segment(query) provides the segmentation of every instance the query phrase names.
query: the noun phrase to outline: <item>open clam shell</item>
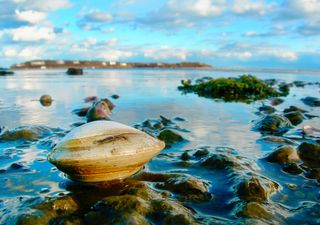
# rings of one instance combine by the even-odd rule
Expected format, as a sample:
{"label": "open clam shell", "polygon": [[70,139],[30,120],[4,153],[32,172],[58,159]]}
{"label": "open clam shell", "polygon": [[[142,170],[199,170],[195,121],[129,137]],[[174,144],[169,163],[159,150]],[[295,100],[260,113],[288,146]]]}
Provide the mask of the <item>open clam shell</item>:
{"label": "open clam shell", "polygon": [[85,182],[97,182],[125,178],[135,173],[154,156],[166,146],[162,141],[158,140],[139,130],[113,121],[94,121],[74,129],[61,140],[48,155],[48,160],[60,170],[67,174],[70,179]]}

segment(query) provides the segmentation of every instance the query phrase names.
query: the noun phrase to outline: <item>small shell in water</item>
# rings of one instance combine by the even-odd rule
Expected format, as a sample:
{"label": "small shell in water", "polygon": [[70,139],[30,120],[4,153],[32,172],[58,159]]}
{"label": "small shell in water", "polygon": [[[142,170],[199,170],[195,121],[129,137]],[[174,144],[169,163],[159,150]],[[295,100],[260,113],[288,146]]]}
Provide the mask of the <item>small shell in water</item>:
{"label": "small shell in water", "polygon": [[163,142],[150,136],[143,132],[134,128],[112,121],[95,121],[81,126],[74,129],[61,140],[48,155],[48,160],[60,170],[67,174],[70,179],[85,182],[97,182],[125,178],[130,176],[138,171],[154,156],[165,147]]}

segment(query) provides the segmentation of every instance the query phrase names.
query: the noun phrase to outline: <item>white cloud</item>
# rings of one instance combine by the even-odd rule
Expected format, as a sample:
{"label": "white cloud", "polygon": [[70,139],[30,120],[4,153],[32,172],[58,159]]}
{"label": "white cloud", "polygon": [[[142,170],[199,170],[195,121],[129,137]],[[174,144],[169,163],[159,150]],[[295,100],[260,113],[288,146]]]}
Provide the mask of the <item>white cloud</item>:
{"label": "white cloud", "polygon": [[104,12],[99,10],[93,10],[88,13],[84,15],[83,20],[86,22],[97,23],[95,22],[100,23],[108,22],[112,21],[113,17],[111,13]]}
{"label": "white cloud", "polygon": [[40,47],[36,47],[30,46],[21,48],[14,46],[10,47],[5,47],[2,51],[2,55],[8,58],[13,58],[23,60],[31,60],[41,58],[42,52],[43,54],[43,49]]}
{"label": "white cloud", "polygon": [[47,27],[26,26],[25,26],[24,27],[14,28],[16,29],[11,29],[5,32],[6,33],[10,36],[13,41],[18,42],[29,42],[46,41],[53,40],[56,36],[56,35],[53,28]]}
{"label": "white cloud", "polygon": [[134,4],[138,1],[136,0],[121,0],[119,1],[118,1],[112,4],[112,6],[116,7],[120,7]]}
{"label": "white cloud", "polygon": [[31,24],[35,24],[40,22],[44,20],[46,17],[47,16],[46,13],[42,12],[35,11],[31,10],[23,11],[15,10],[15,14],[18,20],[27,22]]}
{"label": "white cloud", "polygon": [[162,46],[159,48],[147,48],[142,50],[143,52],[144,57],[156,60],[167,60],[171,59],[182,60],[186,60],[188,56],[188,51],[184,49],[173,48],[166,46]]}
{"label": "white cloud", "polygon": [[234,0],[232,8],[232,11],[237,14],[249,16],[249,15],[262,16],[266,14],[268,12],[275,8],[275,4],[271,3],[272,4],[268,4],[261,0],[251,1],[253,0]]}
{"label": "white cloud", "polygon": [[114,49],[106,48],[104,49],[100,49],[96,54],[97,58],[113,61],[120,60],[132,57],[134,55],[133,52],[129,51]]}
{"label": "white cloud", "polygon": [[52,1],[46,0],[16,0],[15,3],[19,4],[19,6],[25,8],[23,9],[31,10],[46,11],[44,12],[50,11],[67,8],[71,7],[73,5],[68,1],[70,0],[50,0]]}
{"label": "white cloud", "polygon": [[297,19],[302,19],[307,18],[309,19],[320,18],[320,0],[284,0],[284,1],[281,7],[278,17],[279,17],[284,20]]}

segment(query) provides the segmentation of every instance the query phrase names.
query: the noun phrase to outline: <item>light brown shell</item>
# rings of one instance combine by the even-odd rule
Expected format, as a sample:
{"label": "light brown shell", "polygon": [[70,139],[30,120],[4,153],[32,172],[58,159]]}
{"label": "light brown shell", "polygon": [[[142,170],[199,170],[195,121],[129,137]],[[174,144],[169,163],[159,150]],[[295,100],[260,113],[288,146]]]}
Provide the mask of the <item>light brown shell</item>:
{"label": "light brown shell", "polygon": [[48,155],[48,160],[60,170],[67,174],[70,179],[85,182],[96,182],[105,181],[127,177],[135,173],[154,156],[165,147],[163,142],[150,136],[143,132],[134,128],[112,121],[95,121],[81,126],[74,129],[61,140]]}

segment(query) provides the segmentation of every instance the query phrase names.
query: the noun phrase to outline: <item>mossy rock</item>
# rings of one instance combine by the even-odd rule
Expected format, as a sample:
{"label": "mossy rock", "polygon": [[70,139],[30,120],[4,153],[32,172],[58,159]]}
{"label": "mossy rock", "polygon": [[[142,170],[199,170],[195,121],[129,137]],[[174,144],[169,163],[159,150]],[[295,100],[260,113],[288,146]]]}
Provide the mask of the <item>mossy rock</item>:
{"label": "mossy rock", "polygon": [[305,142],[301,144],[300,144],[298,148],[298,154],[302,161],[308,166],[312,168],[320,168],[320,144],[314,144]]}
{"label": "mossy rock", "polygon": [[293,126],[289,120],[286,117],[274,114],[275,115],[268,115],[263,118],[254,125],[254,129],[255,129],[263,133],[268,134],[280,135],[283,134],[292,128],[293,128]]}
{"label": "mossy rock", "polygon": [[222,99],[225,101],[232,101],[249,102],[257,100],[265,99],[271,97],[284,96],[288,94],[288,90],[282,87],[279,91],[275,90],[274,88],[267,84],[263,81],[253,76],[249,75],[243,75],[237,78],[220,78],[207,80],[203,80],[193,85],[189,83],[184,83],[177,88],[185,93],[195,93],[201,96],[211,98],[217,98]]}
{"label": "mossy rock", "polygon": [[292,125],[296,126],[297,125],[302,123],[305,118],[303,114],[302,113],[298,111],[293,111],[295,112],[289,112],[284,114],[285,117],[288,118]]}
{"label": "mossy rock", "polygon": [[238,162],[237,161],[235,157],[229,156],[222,154],[215,154],[210,157],[206,159],[201,162],[201,166],[202,166],[209,169],[215,169],[219,170],[228,169],[236,169],[241,167],[240,163]]}
{"label": "mossy rock", "polygon": [[276,150],[266,157],[266,160],[269,162],[282,164],[287,163],[295,162],[299,160],[299,157],[296,151],[293,147],[289,146],[281,146],[276,149]]}
{"label": "mossy rock", "polygon": [[267,200],[269,196],[270,195],[278,190],[279,186],[278,184],[272,181],[265,179],[255,177],[251,177],[248,181],[248,179],[243,180],[241,183],[240,182],[237,188],[237,193],[239,198],[244,201],[251,202],[262,202]]}
{"label": "mossy rock", "polygon": [[184,138],[179,134],[169,129],[164,129],[166,130],[161,131],[159,135],[158,134],[158,139],[163,140],[167,146],[173,145],[184,140]]}
{"label": "mossy rock", "polygon": [[43,95],[40,97],[40,101],[41,105],[46,106],[50,106],[52,104],[52,100],[53,101],[51,96],[49,95]]}
{"label": "mossy rock", "polygon": [[272,215],[262,204],[255,202],[249,202],[245,204],[241,211],[237,213],[240,216],[253,219],[265,220],[269,220],[272,219]]}

